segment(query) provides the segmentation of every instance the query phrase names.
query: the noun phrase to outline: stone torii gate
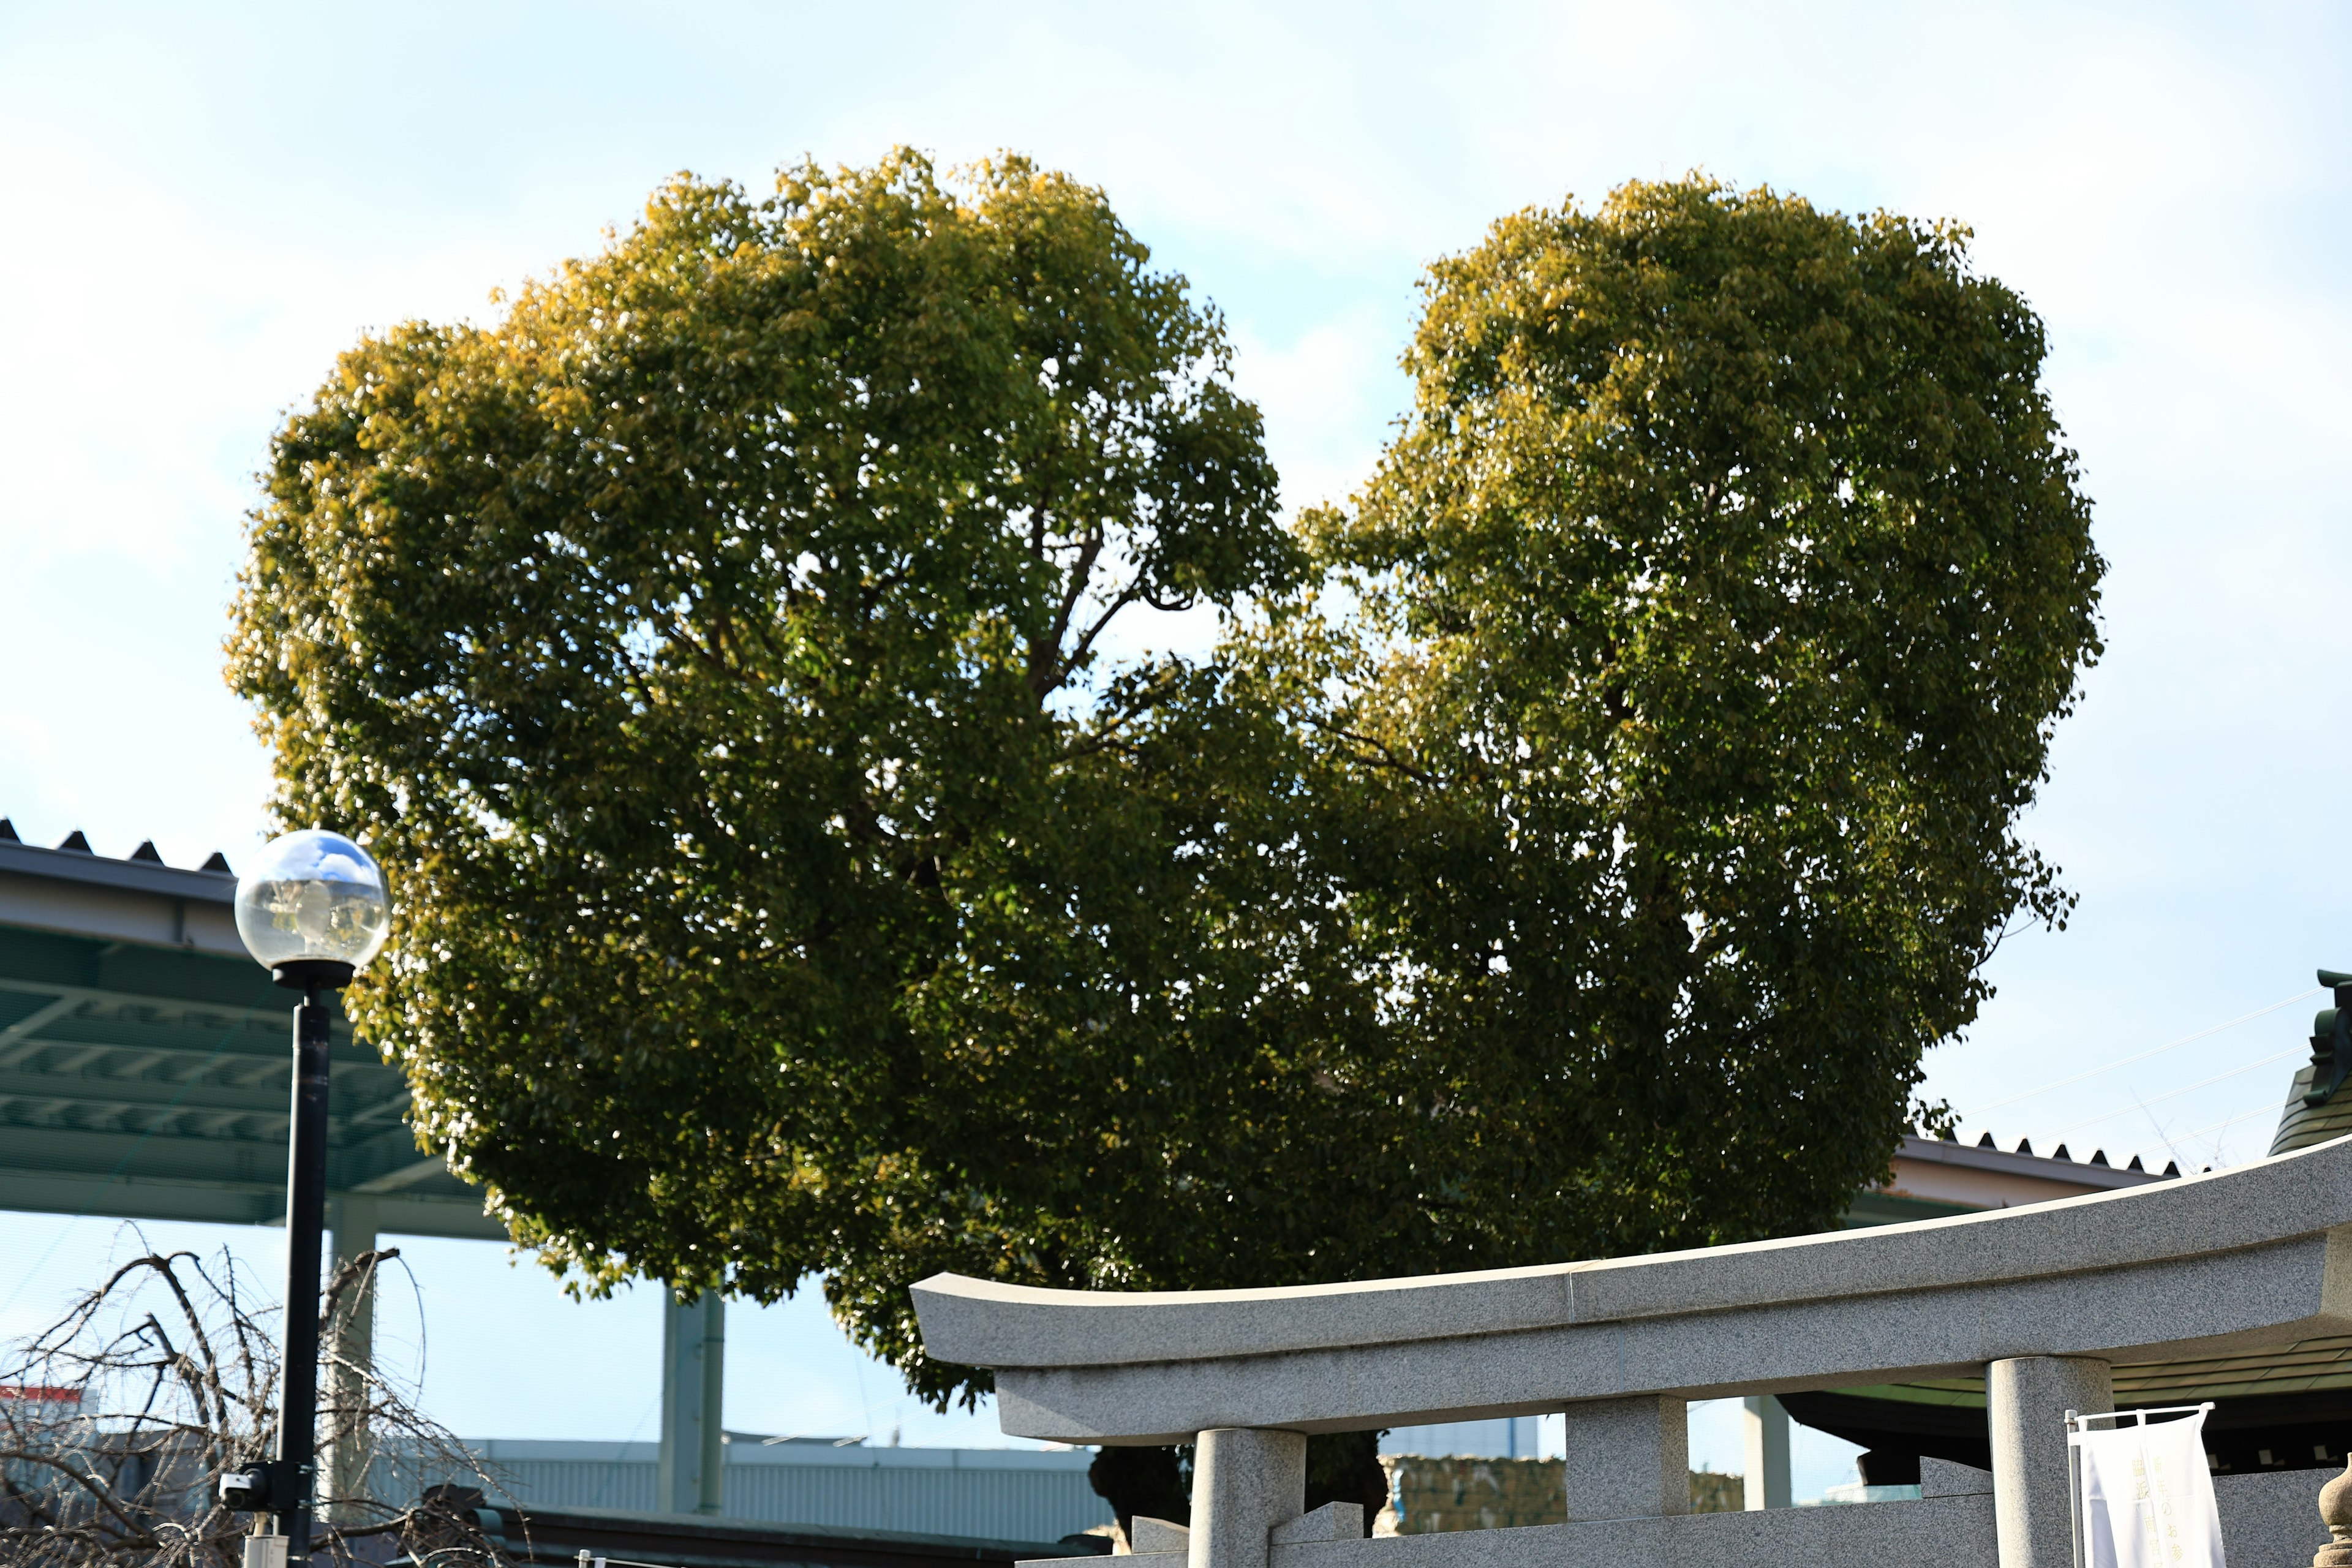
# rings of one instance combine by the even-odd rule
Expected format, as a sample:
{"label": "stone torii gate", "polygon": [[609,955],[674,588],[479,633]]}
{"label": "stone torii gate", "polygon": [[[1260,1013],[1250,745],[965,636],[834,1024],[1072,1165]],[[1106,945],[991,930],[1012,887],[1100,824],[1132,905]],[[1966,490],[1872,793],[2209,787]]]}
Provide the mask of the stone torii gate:
{"label": "stone torii gate", "polygon": [[[1079,1444],[1197,1444],[1190,1524],[1139,1528],[1137,1552],[1191,1568],[1518,1568],[1706,1563],[1823,1568],[1941,1563],[1969,1568],[2070,1568],[2073,1552],[2063,1415],[2111,1410],[2111,1369],[2272,1348],[2352,1331],[2352,1137],[2218,1173],[1991,1213],[1681,1253],[1487,1272],[1276,1289],[1129,1294],[1032,1289],[940,1274],[913,1290],[929,1354],[995,1371],[1000,1420],[1006,1434]],[[1685,1402],[1977,1373],[1988,1384],[1992,1471],[1925,1459],[1919,1500],[1734,1513],[1688,1514]],[[1307,1434],[1564,1411],[1567,1524],[1366,1540],[1356,1504],[1303,1510]],[[2308,1471],[2215,1477],[2231,1568],[2302,1568],[2326,1542]]]}

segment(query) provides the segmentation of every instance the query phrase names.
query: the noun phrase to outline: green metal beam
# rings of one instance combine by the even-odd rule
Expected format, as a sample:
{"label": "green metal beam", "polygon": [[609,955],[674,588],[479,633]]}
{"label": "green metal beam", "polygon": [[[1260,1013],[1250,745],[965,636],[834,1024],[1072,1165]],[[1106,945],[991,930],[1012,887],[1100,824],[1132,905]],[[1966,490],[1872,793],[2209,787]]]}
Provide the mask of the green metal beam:
{"label": "green metal beam", "polygon": [[[0,843],[0,1206],[36,1211],[232,1223],[282,1223],[289,1100],[290,999],[238,947],[227,915],[234,879]],[[404,1077],[337,1017],[332,1029],[335,1076],[329,1155],[331,1190],[373,1195],[384,1232],[503,1238],[504,1228],[481,1215],[481,1194],[418,1148],[407,1119],[410,1097]]]}
{"label": "green metal beam", "polygon": [[0,1068],[0,1105],[19,1102],[132,1111],[158,1110],[235,1110],[248,1116],[283,1121],[287,1115],[282,1085],[270,1085],[282,1103],[268,1110],[255,1104],[257,1085],[215,1079],[174,1079],[156,1075],[93,1071],[86,1068],[77,1071],[37,1071]]}
{"label": "green metal beam", "polygon": [[[0,1209],[43,1213],[102,1215],[110,1218],[247,1225],[282,1225],[284,1196],[283,1188],[138,1179],[106,1181],[0,1171]],[[404,1193],[381,1197],[379,1229],[384,1233],[503,1241],[509,1238],[503,1226],[481,1214],[478,1194],[457,1198],[423,1196]]]}

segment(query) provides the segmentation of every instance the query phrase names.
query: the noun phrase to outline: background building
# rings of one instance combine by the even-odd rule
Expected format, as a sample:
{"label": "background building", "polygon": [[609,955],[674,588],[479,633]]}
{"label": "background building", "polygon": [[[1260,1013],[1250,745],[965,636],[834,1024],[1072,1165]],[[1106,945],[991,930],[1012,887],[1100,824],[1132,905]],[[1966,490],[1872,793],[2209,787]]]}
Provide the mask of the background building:
{"label": "background building", "polygon": [[[908,1531],[993,1541],[1047,1542],[1110,1524],[1111,1510],[1088,1482],[1092,1451],[870,1447],[859,1438],[783,1437],[728,1431],[722,1469],[723,1517],[861,1531]],[[657,1443],[467,1439],[502,1490],[493,1502],[509,1501],[530,1509],[660,1511]]]}

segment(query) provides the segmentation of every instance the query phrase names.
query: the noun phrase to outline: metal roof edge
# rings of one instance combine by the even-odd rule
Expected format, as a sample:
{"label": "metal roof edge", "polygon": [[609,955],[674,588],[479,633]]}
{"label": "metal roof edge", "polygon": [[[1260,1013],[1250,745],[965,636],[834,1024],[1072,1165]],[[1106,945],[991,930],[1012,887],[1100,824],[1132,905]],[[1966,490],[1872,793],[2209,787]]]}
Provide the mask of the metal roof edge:
{"label": "metal roof edge", "polygon": [[0,841],[0,875],[11,874],[233,906],[236,884],[235,874],[171,867],[145,861],[117,860],[89,853]]}
{"label": "metal roof edge", "polygon": [[2084,1186],[2111,1189],[2127,1188],[2167,1179],[2161,1173],[2012,1152],[1906,1134],[1895,1157],[2050,1180],[2063,1180]]}

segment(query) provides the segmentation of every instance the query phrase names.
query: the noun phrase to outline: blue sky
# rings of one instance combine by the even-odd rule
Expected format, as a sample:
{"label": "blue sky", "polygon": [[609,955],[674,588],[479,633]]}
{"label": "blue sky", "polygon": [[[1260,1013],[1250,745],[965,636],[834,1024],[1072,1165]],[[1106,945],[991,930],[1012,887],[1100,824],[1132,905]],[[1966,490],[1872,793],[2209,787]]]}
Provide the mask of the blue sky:
{"label": "blue sky", "polygon": [[[2308,989],[2315,964],[2352,968],[2343,834],[2351,530],[2337,463],[2352,403],[2345,289],[2348,24],[2324,6],[0,6],[0,808],[36,843],[80,828],[112,856],[152,836],[173,863],[253,851],[268,765],[217,673],[243,513],[269,431],[359,332],[408,318],[487,317],[489,293],[590,248],[674,169],[762,184],[782,161],[866,162],[900,141],[954,163],[1010,146],[1103,185],[1131,227],[1224,311],[1292,503],[1342,498],[1368,469],[1405,396],[1397,369],[1421,268],[1508,210],[1697,167],[1848,210],[1879,207],[1971,224],[1978,263],[2024,292],[2051,325],[2050,389],[2081,458],[2107,557],[2106,656],[2057,739],[2051,782],[2028,826],[2083,900],[2066,933],[2021,932],[1990,966],[2000,994],[1965,1039],[1932,1053],[1929,1092],[1950,1097],[1967,1130],[2199,1166],[2260,1154],[2316,998],[2175,1044]],[[456,1426],[485,1435],[630,1435],[650,1396],[655,1320],[643,1300],[574,1310],[495,1246],[432,1243],[416,1249],[432,1346],[427,1388]],[[730,1425],[850,1431],[899,1394],[803,1307],[739,1316]],[[0,1329],[68,1289],[114,1239],[105,1222],[0,1218]],[[911,1422],[908,1440],[972,1441],[993,1426]]]}

